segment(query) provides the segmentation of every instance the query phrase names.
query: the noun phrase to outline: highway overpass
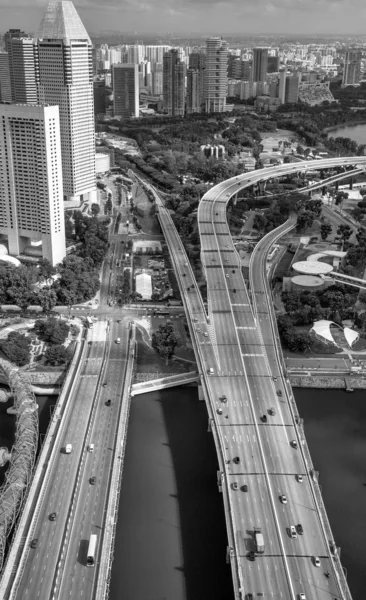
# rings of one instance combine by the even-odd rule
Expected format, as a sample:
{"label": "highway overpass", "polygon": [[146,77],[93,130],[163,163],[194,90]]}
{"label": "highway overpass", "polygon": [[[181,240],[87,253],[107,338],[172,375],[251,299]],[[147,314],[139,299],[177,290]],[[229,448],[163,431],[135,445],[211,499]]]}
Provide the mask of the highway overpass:
{"label": "highway overpass", "polygon": [[[179,282],[206,397],[207,407],[217,449],[220,470],[219,486],[223,493],[229,544],[228,555],[231,564],[236,598],[266,597],[296,600],[303,594],[308,598],[319,600],[351,599],[350,593],[340,565],[336,547],[319,494],[315,475],[290,386],[286,377],[267,290],[264,285],[265,271],[264,257],[251,280],[251,298],[248,292],[240,268],[240,261],[232,242],[226,218],[226,204],[242,188],[292,172],[326,169],[339,166],[365,166],[366,157],[346,157],[297,163],[253,171],[218,184],[205,194],[200,203],[198,215],[202,262],[207,278],[208,315],[205,310],[183,246],[169,215],[152,186],[159,209],[159,219],[168,243]],[[264,536],[265,552],[251,562],[248,552],[255,550],[254,529],[260,527]],[[291,219],[273,235],[270,245],[295,225]],[[291,538],[290,526],[302,524],[303,533]],[[286,504],[280,499],[286,495]],[[260,244],[256,253],[262,252]]]}

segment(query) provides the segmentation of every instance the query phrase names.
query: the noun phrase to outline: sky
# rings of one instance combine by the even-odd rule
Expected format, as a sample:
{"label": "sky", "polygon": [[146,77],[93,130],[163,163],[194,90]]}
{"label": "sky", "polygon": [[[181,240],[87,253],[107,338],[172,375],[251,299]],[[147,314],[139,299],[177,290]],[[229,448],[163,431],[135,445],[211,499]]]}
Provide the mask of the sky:
{"label": "sky", "polygon": [[[75,0],[74,4],[77,9],[88,32],[95,33],[106,31],[149,33],[219,34],[309,34],[361,34],[365,34],[366,0]],[[0,30],[5,31],[9,28],[20,28],[28,32],[36,31],[48,0],[0,0]]]}

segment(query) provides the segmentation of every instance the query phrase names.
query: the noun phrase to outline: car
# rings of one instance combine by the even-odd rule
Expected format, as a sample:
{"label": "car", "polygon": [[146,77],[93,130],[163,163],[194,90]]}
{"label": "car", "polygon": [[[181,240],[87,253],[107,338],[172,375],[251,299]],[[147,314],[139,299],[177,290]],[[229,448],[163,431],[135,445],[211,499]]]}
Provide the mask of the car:
{"label": "car", "polygon": [[240,462],[240,457],[237,456],[233,458],[233,462],[236,464],[239,464]]}
{"label": "car", "polygon": [[298,445],[296,440],[291,440],[290,444],[293,448],[297,449]]}
{"label": "car", "polygon": [[107,386],[107,382],[105,382],[102,384],[104,388],[105,387]]}
{"label": "car", "polygon": [[247,556],[250,561],[254,561],[255,559],[255,552],[253,551],[249,551],[251,552],[248,552]]}
{"label": "car", "polygon": [[280,398],[282,395],[283,395],[281,390],[277,390],[276,393]]}
{"label": "car", "polygon": [[107,405],[105,406],[110,406],[111,404],[111,399],[108,399],[105,404]]}
{"label": "car", "polygon": [[186,274],[184,273],[181,275],[184,277],[186,277]]}
{"label": "car", "polygon": [[90,484],[93,485],[94,485],[96,481],[96,477],[94,476],[92,476],[89,481],[90,481]]}
{"label": "car", "polygon": [[196,331],[199,333],[201,333],[201,329],[199,328],[198,327]]}
{"label": "car", "polygon": [[243,492],[247,492],[248,491],[248,487],[245,483],[244,485],[242,485],[241,489]]}
{"label": "car", "polygon": [[229,274],[226,274],[226,278],[229,278]]}
{"label": "car", "polygon": [[227,398],[226,395],[222,395],[220,399],[223,403],[226,403],[227,402]]}
{"label": "car", "polygon": [[237,482],[233,482],[231,485],[231,486],[233,490],[237,490],[238,488],[238,484]]}
{"label": "car", "polygon": [[298,482],[302,483],[303,481],[303,476],[301,474],[297,474],[297,475],[296,477]]}
{"label": "car", "polygon": [[271,416],[274,416],[276,413],[275,414],[275,410],[272,406],[268,411]]}
{"label": "car", "polygon": [[188,267],[188,262],[186,262],[185,261],[184,266]]}
{"label": "car", "polygon": [[317,567],[320,567],[321,565],[319,557],[315,556],[313,558],[314,565]]}
{"label": "car", "polygon": [[306,600],[306,598],[305,593],[301,592],[299,595],[299,600]]}
{"label": "car", "polygon": [[297,539],[297,532],[295,526],[291,525],[289,529],[290,537],[293,539]]}
{"label": "car", "polygon": [[265,423],[267,422],[267,416],[265,415],[263,415],[260,417],[262,422]]}
{"label": "car", "polygon": [[272,381],[277,381],[277,377],[275,376],[274,375],[272,379],[274,380]]}
{"label": "car", "polygon": [[51,521],[55,521],[57,516],[57,513],[55,512],[51,513],[49,516],[49,520]]}
{"label": "car", "polygon": [[30,546],[33,549],[37,548],[38,544],[38,539],[36,538],[32,540]]}
{"label": "car", "polygon": [[296,525],[296,529],[298,534],[300,535],[304,535],[302,534],[304,533],[302,525],[300,523]]}
{"label": "car", "polygon": [[205,331],[203,335],[205,336],[203,337],[208,337],[208,333],[206,332]]}
{"label": "car", "polygon": [[280,497],[280,499],[282,503],[283,504],[287,504],[287,499],[285,495],[283,493]]}
{"label": "car", "polygon": [[217,408],[217,413],[220,415],[224,414],[223,413],[223,409],[220,407]]}

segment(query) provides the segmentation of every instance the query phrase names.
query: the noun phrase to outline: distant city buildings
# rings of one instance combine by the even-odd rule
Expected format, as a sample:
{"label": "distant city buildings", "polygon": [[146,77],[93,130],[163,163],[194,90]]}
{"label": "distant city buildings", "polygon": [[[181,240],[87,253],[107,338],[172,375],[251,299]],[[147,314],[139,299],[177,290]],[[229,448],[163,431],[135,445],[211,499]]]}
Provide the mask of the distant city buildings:
{"label": "distant city buildings", "polygon": [[345,87],[349,85],[359,85],[360,81],[361,65],[362,51],[354,49],[356,50],[349,50],[346,52],[344,64],[342,83],[342,87]]}
{"label": "distant city buildings", "polygon": [[8,52],[0,52],[0,102],[6,102],[10,103],[12,100],[11,87],[10,74],[9,63],[9,59]]}
{"label": "distant city buildings", "polygon": [[55,265],[60,262],[66,254],[65,243],[61,152],[59,110],[58,106],[16,105],[0,104],[0,233],[7,235],[9,253],[18,257],[32,241],[42,241],[42,256]]}
{"label": "distant city buildings", "polygon": [[208,113],[225,111],[227,92],[227,81],[228,43],[221,38],[217,37],[213,37],[206,40],[206,61],[204,79],[204,92],[205,112]]}
{"label": "distant city buildings", "polygon": [[178,50],[174,49],[164,54],[163,59],[163,101],[164,111],[171,116],[184,116],[185,112],[185,86],[186,66],[183,62],[179,60],[179,54]]}
{"label": "distant city buildings", "polygon": [[268,69],[268,48],[253,48],[253,58],[252,77],[254,82],[266,82],[267,75]]}
{"label": "distant city buildings", "polygon": [[119,63],[112,66],[113,80],[113,100],[114,116],[119,116],[123,118],[139,117],[139,67],[137,63]]}

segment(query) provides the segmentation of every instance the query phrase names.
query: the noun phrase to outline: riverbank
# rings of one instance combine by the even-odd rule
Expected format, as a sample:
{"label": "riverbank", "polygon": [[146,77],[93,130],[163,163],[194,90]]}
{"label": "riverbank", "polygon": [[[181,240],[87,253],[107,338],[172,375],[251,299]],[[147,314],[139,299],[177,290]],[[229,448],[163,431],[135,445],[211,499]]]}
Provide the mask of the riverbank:
{"label": "riverbank", "polygon": [[349,387],[359,390],[366,389],[366,377],[356,376],[335,377],[334,375],[324,376],[307,376],[289,375],[290,382],[292,387],[297,388],[331,389],[336,389],[345,390]]}
{"label": "riverbank", "polygon": [[[330,126],[323,129],[323,133],[329,134],[330,132],[349,127],[351,127],[359,125],[366,125],[366,116],[361,117],[363,118],[347,120],[346,122],[335,125]],[[365,112],[366,114],[366,109]]]}

